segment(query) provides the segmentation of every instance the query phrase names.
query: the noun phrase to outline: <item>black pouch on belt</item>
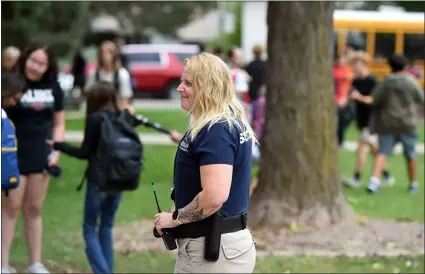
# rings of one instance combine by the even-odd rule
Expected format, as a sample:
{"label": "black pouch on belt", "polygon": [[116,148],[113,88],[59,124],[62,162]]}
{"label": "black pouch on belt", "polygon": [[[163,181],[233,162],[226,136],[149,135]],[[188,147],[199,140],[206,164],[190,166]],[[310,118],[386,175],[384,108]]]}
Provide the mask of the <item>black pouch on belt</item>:
{"label": "black pouch on belt", "polygon": [[210,217],[210,222],[205,240],[205,245],[204,256],[205,260],[213,262],[217,261],[219,259],[220,251],[221,239],[221,235],[222,216],[220,212],[221,211],[218,211]]}

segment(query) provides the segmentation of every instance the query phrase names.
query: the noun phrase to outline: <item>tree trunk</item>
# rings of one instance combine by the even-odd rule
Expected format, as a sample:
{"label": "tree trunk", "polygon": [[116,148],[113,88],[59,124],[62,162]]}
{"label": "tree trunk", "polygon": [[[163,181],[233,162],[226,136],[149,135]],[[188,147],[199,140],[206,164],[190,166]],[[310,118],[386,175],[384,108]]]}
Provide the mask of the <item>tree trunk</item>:
{"label": "tree trunk", "polygon": [[336,109],[334,105],[332,71],[333,47],[332,2],[315,2],[269,1],[267,18],[268,26],[268,43],[266,120],[261,144],[262,156],[258,186],[252,194],[249,216],[251,227],[255,229],[265,227],[269,229],[279,229],[295,225],[322,228],[353,215],[352,209],[347,205],[340,185],[340,181],[336,135]]}

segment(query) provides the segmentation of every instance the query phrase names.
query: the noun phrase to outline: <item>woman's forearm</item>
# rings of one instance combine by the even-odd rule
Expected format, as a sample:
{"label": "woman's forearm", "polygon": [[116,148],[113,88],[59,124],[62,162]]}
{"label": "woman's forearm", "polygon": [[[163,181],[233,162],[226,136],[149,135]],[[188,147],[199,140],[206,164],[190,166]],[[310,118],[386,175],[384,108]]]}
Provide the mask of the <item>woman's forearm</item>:
{"label": "woman's forearm", "polygon": [[63,110],[54,113],[53,126],[53,135],[52,137],[54,142],[62,142],[64,141],[65,129],[65,113]]}
{"label": "woman's forearm", "polygon": [[65,153],[67,155],[80,159],[88,159],[88,153],[85,151],[84,151],[79,147],[74,146],[66,142],[57,142],[55,143],[54,144],[54,148],[57,152],[58,151]]}
{"label": "woman's forearm", "polygon": [[212,201],[212,199],[202,190],[193,200],[193,201],[183,208],[179,210],[178,219],[182,224],[200,221],[210,216],[216,212],[220,209],[222,205],[218,205]]}
{"label": "woman's forearm", "polygon": [[56,142],[63,142],[64,140],[65,129],[65,125],[63,124],[57,124],[59,125],[55,125],[53,129],[53,141]]}

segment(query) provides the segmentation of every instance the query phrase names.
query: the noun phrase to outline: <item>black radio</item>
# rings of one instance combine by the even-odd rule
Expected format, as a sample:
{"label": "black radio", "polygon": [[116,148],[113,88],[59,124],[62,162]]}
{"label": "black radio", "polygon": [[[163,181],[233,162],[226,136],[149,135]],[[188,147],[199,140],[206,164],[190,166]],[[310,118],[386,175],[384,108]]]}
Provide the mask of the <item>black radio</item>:
{"label": "black radio", "polygon": [[[162,238],[165,246],[167,249],[168,250],[173,250],[177,249],[177,246],[176,241],[172,234],[171,230],[167,229],[162,229],[162,236],[160,236],[158,232],[155,227],[153,230],[154,237],[158,238]],[[160,205],[159,204],[159,200],[158,202],[155,186],[153,182],[152,183],[152,187],[154,194],[155,199],[157,207],[158,213],[161,213]]]}

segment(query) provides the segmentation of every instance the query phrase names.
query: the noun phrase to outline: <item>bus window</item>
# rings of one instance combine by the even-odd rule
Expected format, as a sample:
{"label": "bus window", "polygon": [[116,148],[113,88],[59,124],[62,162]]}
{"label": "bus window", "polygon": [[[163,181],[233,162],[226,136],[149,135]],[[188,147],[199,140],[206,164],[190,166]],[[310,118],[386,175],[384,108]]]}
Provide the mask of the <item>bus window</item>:
{"label": "bus window", "polygon": [[423,60],[425,57],[425,39],[423,34],[404,34],[404,55],[410,60],[419,60],[417,59]]}
{"label": "bus window", "polygon": [[376,33],[375,36],[375,57],[381,59],[381,58],[386,59],[392,56],[395,52],[395,45],[396,37],[395,33]]}
{"label": "bus window", "polygon": [[355,30],[349,30],[347,34],[347,45],[357,51],[359,50],[364,51],[366,50],[366,40],[367,38],[366,33]]}

